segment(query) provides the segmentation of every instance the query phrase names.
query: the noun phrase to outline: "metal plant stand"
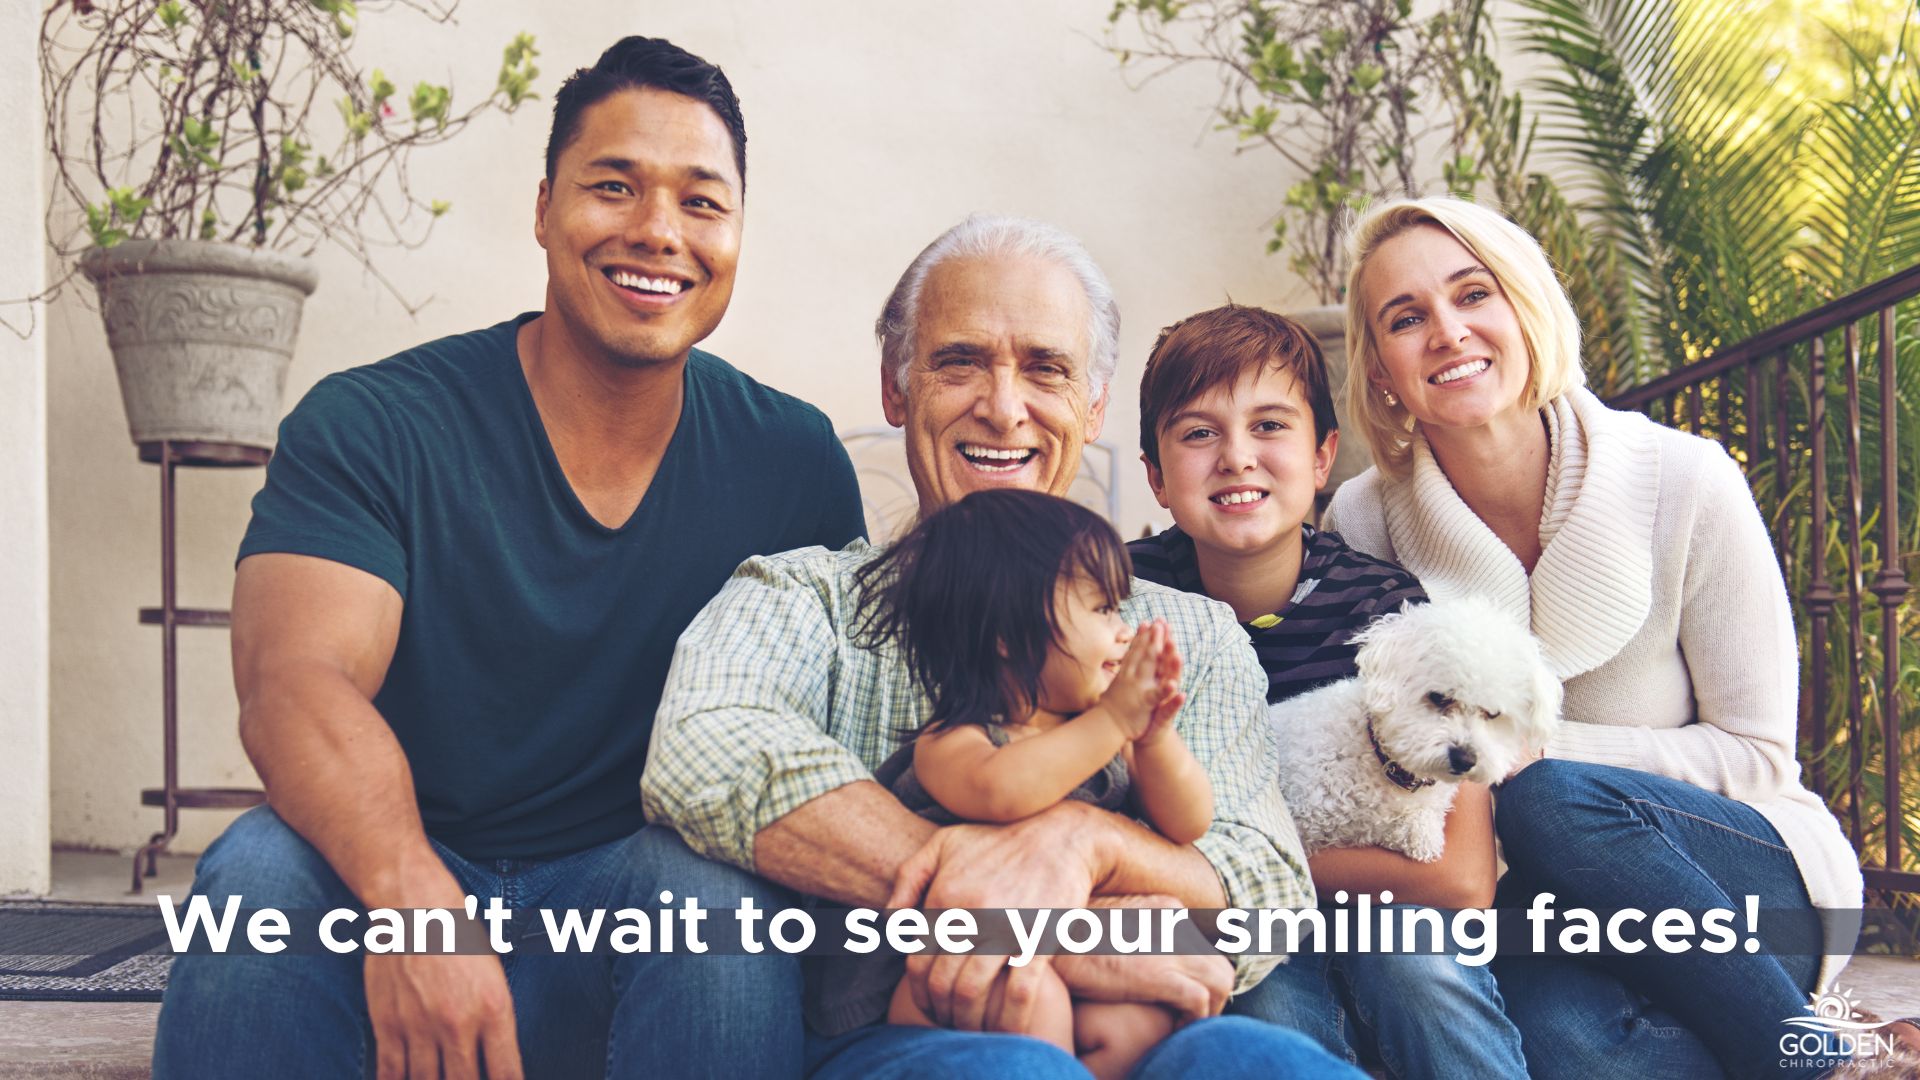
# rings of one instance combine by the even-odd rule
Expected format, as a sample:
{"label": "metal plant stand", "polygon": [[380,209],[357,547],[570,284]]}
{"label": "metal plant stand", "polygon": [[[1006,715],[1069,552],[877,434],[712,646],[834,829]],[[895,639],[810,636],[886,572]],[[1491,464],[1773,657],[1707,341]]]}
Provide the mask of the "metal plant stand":
{"label": "metal plant stand", "polygon": [[178,833],[179,810],[208,808],[239,809],[263,803],[265,794],[258,789],[181,787],[178,772],[178,662],[175,632],[182,626],[221,627],[230,626],[229,610],[182,608],[176,604],[175,475],[176,467],[256,467],[265,465],[272,451],[263,448],[211,442],[157,441],[138,443],[140,459],[160,466],[161,508],[161,606],[138,611],[141,624],[161,626],[162,642],[164,774],[162,787],[141,791],[142,805],[164,808],[164,828],[134,855],[132,892],[142,892],[143,878],[157,874],[157,857]]}

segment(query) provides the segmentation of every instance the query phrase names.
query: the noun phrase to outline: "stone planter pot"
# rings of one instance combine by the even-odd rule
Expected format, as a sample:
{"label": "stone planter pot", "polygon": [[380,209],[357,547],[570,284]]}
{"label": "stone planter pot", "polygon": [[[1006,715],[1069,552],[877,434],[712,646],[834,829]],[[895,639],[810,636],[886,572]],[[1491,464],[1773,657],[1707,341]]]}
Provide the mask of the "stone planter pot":
{"label": "stone planter pot", "polygon": [[109,249],[96,249],[81,257],[80,268],[97,286],[132,439],[137,445],[162,440],[226,443],[265,448],[274,446],[286,374],[296,340],[303,302],[317,285],[318,273],[310,259],[236,245],[192,240],[130,240]]}
{"label": "stone planter pot", "polygon": [[1329,495],[1344,481],[1364,471],[1373,463],[1364,436],[1357,427],[1349,426],[1345,406],[1345,382],[1347,375],[1347,356],[1345,344],[1345,306],[1336,304],[1316,307],[1287,314],[1315,336],[1327,365],[1336,414],[1340,422],[1340,442],[1335,462],[1327,483],[1321,490]]}

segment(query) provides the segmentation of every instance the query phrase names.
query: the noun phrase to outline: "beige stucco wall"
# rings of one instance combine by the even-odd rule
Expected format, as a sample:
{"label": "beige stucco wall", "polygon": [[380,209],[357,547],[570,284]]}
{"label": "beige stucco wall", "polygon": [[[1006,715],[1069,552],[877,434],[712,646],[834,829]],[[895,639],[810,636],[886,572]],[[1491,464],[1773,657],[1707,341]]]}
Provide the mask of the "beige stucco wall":
{"label": "beige stucco wall", "polygon": [[[416,160],[417,186],[454,202],[429,246],[380,264],[408,295],[435,298],[415,320],[349,261],[324,255],[322,285],[309,304],[287,404],[325,373],[373,360],[427,338],[477,327],[540,304],[544,268],[529,225],[552,91],[563,74],[624,33],[662,34],[726,67],[742,99],[749,127],[751,184],[743,265],[732,310],[708,346],[754,376],[820,405],[841,428],[882,423],[869,327],[882,297],[908,259],[939,230],[975,208],[1048,218],[1082,236],[1113,278],[1124,314],[1123,353],[1107,434],[1124,448],[1133,442],[1138,368],[1158,326],[1227,298],[1280,307],[1306,302],[1281,261],[1263,255],[1264,226],[1289,181],[1267,155],[1236,156],[1207,119],[1215,85],[1205,72],[1175,74],[1135,93],[1100,46],[1107,0],[985,0],[971,5],[743,2],[679,6],[598,1],[536,6],[469,0],[455,29],[429,29],[399,13],[367,17],[368,56],[400,80],[451,76],[458,99],[490,88],[501,45],[518,29],[539,37],[543,101],[509,121],[492,119],[447,148]],[[127,849],[158,826],[158,812],[138,807],[137,791],[160,777],[158,630],[136,624],[135,609],[158,602],[158,500],[155,470],[134,459],[97,315],[72,294],[49,313],[52,572],[53,835],[56,842]],[[258,471],[182,473],[180,544],[181,603],[224,606]],[[249,784],[252,774],[236,740],[225,631],[187,630],[182,640],[184,780],[196,784]],[[1122,475],[1121,526],[1130,534],[1162,520],[1129,453]],[[189,811],[180,849],[203,847],[230,815]]]}
{"label": "beige stucco wall", "polygon": [[[0,424],[0,823],[0,893],[46,891],[49,871],[48,562],[46,415],[46,331],[40,306],[8,304],[0,312]],[[30,152],[0,153],[0,233],[0,297],[15,298],[37,293],[43,280],[40,159]],[[0,147],[38,146],[40,120],[34,58],[34,13],[30,4],[0,5],[0,100],[10,104],[0,112]]]}

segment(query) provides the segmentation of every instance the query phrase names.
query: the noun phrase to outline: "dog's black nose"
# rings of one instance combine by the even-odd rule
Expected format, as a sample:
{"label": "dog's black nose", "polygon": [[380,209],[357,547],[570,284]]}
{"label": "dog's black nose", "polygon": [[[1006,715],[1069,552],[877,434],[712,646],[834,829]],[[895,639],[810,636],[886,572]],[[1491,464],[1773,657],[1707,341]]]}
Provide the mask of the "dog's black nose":
{"label": "dog's black nose", "polygon": [[1461,746],[1453,746],[1448,749],[1448,758],[1452,771],[1457,774],[1464,773],[1470,770],[1475,765],[1477,758],[1472,750]]}

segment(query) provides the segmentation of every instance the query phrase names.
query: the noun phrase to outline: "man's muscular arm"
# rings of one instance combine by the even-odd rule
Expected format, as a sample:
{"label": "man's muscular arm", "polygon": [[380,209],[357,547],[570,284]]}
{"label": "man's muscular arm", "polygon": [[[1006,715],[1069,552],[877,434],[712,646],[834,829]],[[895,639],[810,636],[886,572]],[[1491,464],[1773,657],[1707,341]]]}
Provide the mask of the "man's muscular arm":
{"label": "man's muscular arm", "polygon": [[277,813],[321,852],[351,890],[370,906],[403,906],[426,895],[457,904],[462,899],[452,877],[428,845],[415,802],[410,770],[396,739],[370,701],[384,680],[397,640],[403,601],[383,579],[339,563],[292,554],[259,554],[240,563],[235,583],[232,642],[241,739]]}
{"label": "man's muscular arm", "polygon": [[[270,553],[249,556],[238,567],[233,605],[232,640],[241,738],[276,814],[317,849],[366,907],[462,907],[463,891],[429,845],[419,816],[409,765],[391,730],[372,704],[396,648],[403,602],[383,579],[342,564],[302,555]],[[491,956],[369,956],[364,960],[368,1002],[378,1046],[378,1072],[383,1080],[436,1061],[448,1077],[478,1077],[482,1051],[490,1078],[521,1075],[510,999],[499,959]]]}
{"label": "man's muscular arm", "polygon": [[806,803],[757,832],[753,846],[756,873],[808,895],[856,906],[881,907],[892,893],[900,867],[936,833],[938,827],[910,811],[876,782],[860,781],[835,789]]}
{"label": "man's muscular arm", "polygon": [[1123,896],[1155,894],[1172,896],[1187,908],[1217,908],[1227,906],[1227,897],[1214,866],[1193,845],[1177,845],[1124,815],[1095,812],[1099,816],[1088,815],[1087,827],[1108,852],[1099,860],[1109,871],[1095,883],[1095,894],[1103,896]]}

